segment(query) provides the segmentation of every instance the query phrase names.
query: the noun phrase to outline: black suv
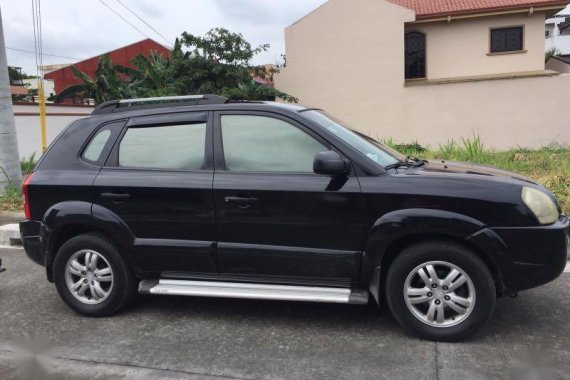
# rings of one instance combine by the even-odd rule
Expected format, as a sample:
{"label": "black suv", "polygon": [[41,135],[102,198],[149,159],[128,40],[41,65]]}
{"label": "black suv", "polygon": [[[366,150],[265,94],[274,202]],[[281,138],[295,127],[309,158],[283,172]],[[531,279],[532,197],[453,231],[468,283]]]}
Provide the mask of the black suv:
{"label": "black suv", "polygon": [[386,303],[399,322],[410,331],[432,340],[459,340],[475,332],[491,317],[497,296],[510,295],[552,281],[562,273],[567,260],[569,223],[552,193],[530,179],[488,167],[440,161],[430,162],[403,156],[372,139],[351,130],[321,110],[267,102],[231,102],[221,96],[201,96],[113,101],[97,107],[92,116],[73,123],[54,141],[24,185],[26,221],[20,223],[25,250],[32,260],[46,267],[48,281],[54,282],[62,299],[76,312],[90,316],[109,316],[134,300],[136,293],[360,304]]}

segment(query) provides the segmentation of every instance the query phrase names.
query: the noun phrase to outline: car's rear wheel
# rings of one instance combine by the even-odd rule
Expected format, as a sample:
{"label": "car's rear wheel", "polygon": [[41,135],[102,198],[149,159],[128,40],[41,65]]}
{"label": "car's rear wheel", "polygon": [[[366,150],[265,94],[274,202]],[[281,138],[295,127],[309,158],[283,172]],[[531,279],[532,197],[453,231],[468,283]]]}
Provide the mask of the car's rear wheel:
{"label": "car's rear wheel", "polygon": [[444,241],[435,241],[417,244],[406,249],[393,261],[386,278],[386,295],[389,306],[393,314],[403,327],[427,340],[454,341],[466,338],[481,328],[490,318],[494,310],[496,299],[496,291],[492,276],[484,262],[475,254],[461,245]]}
{"label": "car's rear wheel", "polygon": [[98,234],[84,234],[73,238],[62,245],[56,256],[54,264],[54,278],[57,290],[64,302],[73,310],[84,315],[99,317],[111,315],[127,305],[133,300],[136,294],[136,280],[126,262],[112,242]]}

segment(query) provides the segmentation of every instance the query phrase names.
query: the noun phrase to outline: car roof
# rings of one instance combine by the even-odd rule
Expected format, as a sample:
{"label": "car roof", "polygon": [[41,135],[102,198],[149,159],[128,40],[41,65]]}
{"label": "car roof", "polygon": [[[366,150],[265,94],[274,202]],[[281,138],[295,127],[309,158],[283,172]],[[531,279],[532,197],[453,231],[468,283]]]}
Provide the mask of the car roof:
{"label": "car roof", "polygon": [[86,119],[97,119],[105,121],[127,118],[155,115],[174,113],[188,112],[238,110],[261,111],[272,111],[280,113],[286,111],[297,113],[308,108],[297,104],[269,101],[231,101],[226,103],[220,104],[192,105],[172,105],[164,106],[159,104],[155,107],[146,107],[142,108],[134,107],[117,112],[113,112],[101,114],[93,114]]}

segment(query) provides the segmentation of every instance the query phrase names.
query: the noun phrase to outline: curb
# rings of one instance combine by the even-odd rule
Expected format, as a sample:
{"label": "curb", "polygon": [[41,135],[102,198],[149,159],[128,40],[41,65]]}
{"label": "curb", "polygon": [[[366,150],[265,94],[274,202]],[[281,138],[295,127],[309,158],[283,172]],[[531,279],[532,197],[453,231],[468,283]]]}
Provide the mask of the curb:
{"label": "curb", "polygon": [[8,224],[6,225],[0,226],[0,246],[12,246],[10,247],[18,246],[22,246],[22,243],[20,235],[19,226],[18,224]]}

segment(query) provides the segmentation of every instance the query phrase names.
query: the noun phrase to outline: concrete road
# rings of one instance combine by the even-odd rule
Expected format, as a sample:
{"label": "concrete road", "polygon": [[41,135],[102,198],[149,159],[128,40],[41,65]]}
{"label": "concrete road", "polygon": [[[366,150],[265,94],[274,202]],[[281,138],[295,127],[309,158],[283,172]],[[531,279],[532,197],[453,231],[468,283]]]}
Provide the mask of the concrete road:
{"label": "concrete road", "polygon": [[[468,342],[452,344],[426,342],[405,334],[387,311],[361,306],[147,296],[139,298],[135,306],[115,317],[104,319],[90,319],[74,314],[60,300],[53,285],[45,280],[44,269],[30,262],[21,249],[0,250],[8,271],[0,275],[0,379],[26,378],[25,368],[33,367],[41,373],[37,378],[81,378],[104,379],[128,378],[203,379],[330,379],[559,379],[570,378],[570,274],[566,273],[554,283],[523,293],[516,299],[499,299],[494,317],[482,333]],[[43,338],[51,350],[34,356],[29,354],[29,344],[22,346],[25,332],[34,336],[36,348]]]}

